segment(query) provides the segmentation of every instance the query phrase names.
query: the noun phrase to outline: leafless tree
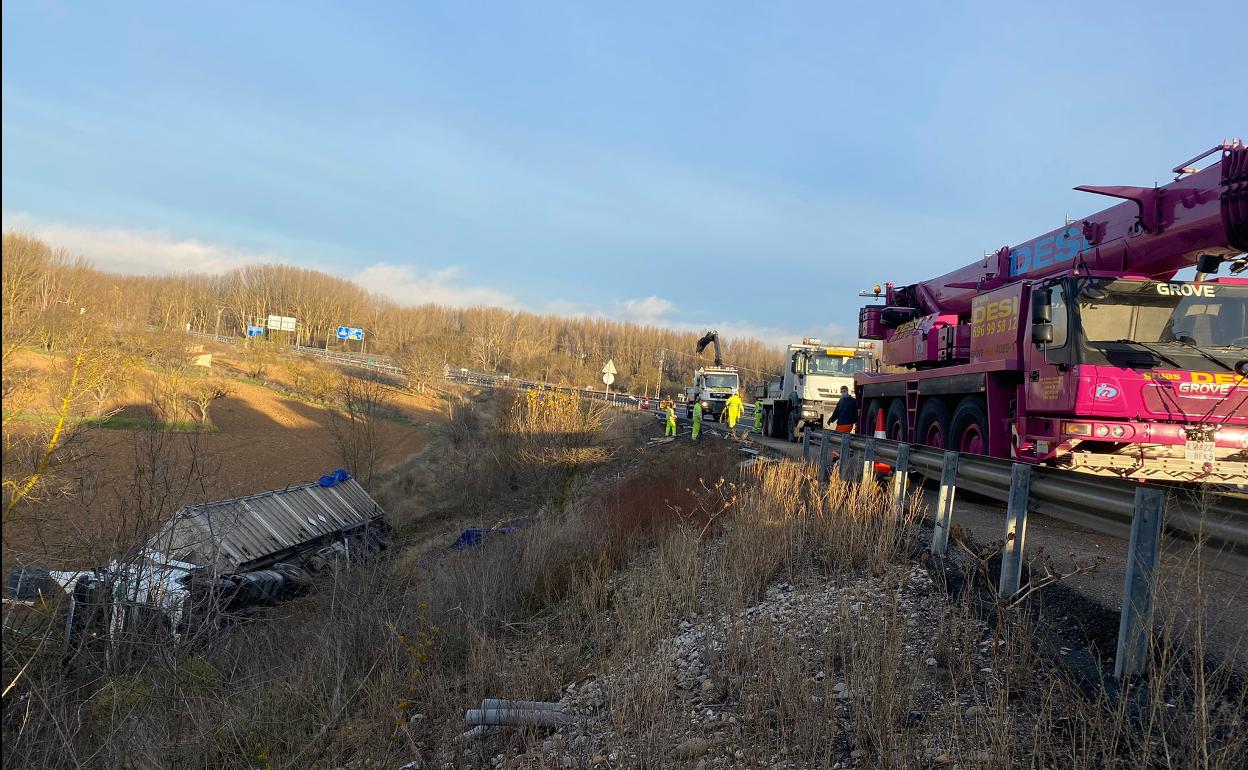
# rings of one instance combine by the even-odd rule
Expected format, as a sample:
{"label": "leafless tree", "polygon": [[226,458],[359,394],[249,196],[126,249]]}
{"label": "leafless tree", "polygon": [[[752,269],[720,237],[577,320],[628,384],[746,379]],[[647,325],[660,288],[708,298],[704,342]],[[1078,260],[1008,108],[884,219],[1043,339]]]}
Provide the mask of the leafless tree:
{"label": "leafless tree", "polygon": [[222,384],[208,380],[201,380],[191,384],[187,390],[187,401],[194,411],[195,419],[202,425],[209,428],[213,427],[209,412],[212,404],[216,401],[230,396],[233,392]]}
{"label": "leafless tree", "polygon": [[384,419],[392,399],[389,386],[381,382],[361,376],[347,376],[341,378],[336,395],[338,409],[332,412],[329,427],[339,458],[347,470],[366,484],[371,481],[381,452],[380,421]]}
{"label": "leafless tree", "polygon": [[275,343],[259,338],[249,340],[243,351],[242,358],[244,365],[244,370],[248,377],[259,379],[264,377],[269,367],[276,361],[277,355]]}

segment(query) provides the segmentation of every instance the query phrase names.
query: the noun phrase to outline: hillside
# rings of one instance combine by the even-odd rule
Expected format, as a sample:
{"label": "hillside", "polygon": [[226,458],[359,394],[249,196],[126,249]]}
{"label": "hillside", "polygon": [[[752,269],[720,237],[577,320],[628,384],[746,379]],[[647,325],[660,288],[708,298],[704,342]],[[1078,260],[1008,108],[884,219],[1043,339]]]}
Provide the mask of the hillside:
{"label": "hillside", "polygon": [[[4,347],[31,345],[54,351],[65,347],[84,320],[124,335],[143,328],[166,332],[194,331],[243,338],[248,326],[265,325],[269,314],[296,318],[296,332],[265,332],[270,343],[284,345],[299,344],[357,351],[362,349],[395,357],[419,388],[438,378],[444,364],[501,372],[536,380],[581,386],[597,383],[601,367],[610,358],[617,367],[617,389],[674,392],[701,360],[693,353],[701,330],[679,330],[599,318],[569,317],[483,307],[460,309],[434,305],[406,306],[369,294],[350,281],[313,270],[283,265],[254,265],[219,275],[191,274],[173,277],[118,275],[98,271],[88,263],[31,236],[4,233]],[[757,340],[725,337],[725,361],[742,368],[747,383],[780,370],[782,350]],[[365,329],[364,341],[339,342],[335,328],[345,325]]]}
{"label": "hillside", "polygon": [[[83,566],[107,552],[122,531],[148,528],[183,504],[254,493],[312,480],[345,464],[334,433],[336,405],[301,394],[290,380],[295,368],[304,376],[341,376],[334,367],[314,360],[276,360],[263,379],[247,378],[229,349],[222,345],[209,371],[180,374],[191,384],[219,389],[224,395],[210,404],[210,425],[194,421],[190,410],[174,422],[163,422],[155,395],[169,377],[164,371],[140,366],[101,403],[82,404],[70,418],[79,421],[68,434],[51,474],[55,480],[37,506],[5,523],[5,553],[50,566]],[[446,401],[389,387],[386,416],[376,421],[376,462],[372,472],[381,477],[418,455],[448,418]],[[6,426],[11,449],[45,437],[67,363],[64,356],[17,351],[6,366],[6,377],[20,378],[26,393],[24,414]],[[21,466],[27,455],[15,450],[5,459]],[[6,479],[16,474],[16,467],[6,469]],[[108,416],[92,422],[93,414]]]}

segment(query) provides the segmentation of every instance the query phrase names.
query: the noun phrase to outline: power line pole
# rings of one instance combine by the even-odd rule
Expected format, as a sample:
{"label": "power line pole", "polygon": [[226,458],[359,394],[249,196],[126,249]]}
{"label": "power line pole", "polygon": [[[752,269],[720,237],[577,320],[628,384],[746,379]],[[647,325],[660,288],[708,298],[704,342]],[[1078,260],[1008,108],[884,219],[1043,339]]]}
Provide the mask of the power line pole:
{"label": "power line pole", "polygon": [[655,398],[657,399],[661,397],[661,392],[662,378],[664,369],[665,357],[665,352],[661,348],[658,366],[658,375],[656,383],[656,387]]}

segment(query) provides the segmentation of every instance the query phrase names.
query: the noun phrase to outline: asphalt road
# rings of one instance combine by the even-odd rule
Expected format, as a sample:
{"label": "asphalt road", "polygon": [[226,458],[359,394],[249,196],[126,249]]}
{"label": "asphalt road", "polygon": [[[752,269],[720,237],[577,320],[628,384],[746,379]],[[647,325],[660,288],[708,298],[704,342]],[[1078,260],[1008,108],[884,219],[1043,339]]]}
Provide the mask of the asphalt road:
{"label": "asphalt road", "polygon": [[[1161,585],[1155,622],[1177,628],[1190,640],[1198,617],[1203,620],[1202,632],[1211,655],[1248,673],[1248,579],[1200,562],[1192,550],[1174,544],[1162,555]],[[1116,614],[1121,607],[1128,542],[1060,520],[1034,513],[1026,517],[1025,548],[1030,557],[1042,549],[1055,559],[1058,570],[1069,571],[1077,564],[1102,563],[1094,573],[1075,576],[1062,581],[1067,588]],[[964,495],[956,499],[953,524],[968,531],[978,544],[991,544],[1005,538],[1005,504]],[[751,434],[751,442],[773,454],[801,458],[801,444]],[[924,488],[925,516],[936,507],[936,489]],[[703,421],[704,431],[723,432],[727,426],[714,421]],[[753,417],[745,417],[737,425],[738,433],[753,427]],[[678,417],[687,436],[688,419]]]}

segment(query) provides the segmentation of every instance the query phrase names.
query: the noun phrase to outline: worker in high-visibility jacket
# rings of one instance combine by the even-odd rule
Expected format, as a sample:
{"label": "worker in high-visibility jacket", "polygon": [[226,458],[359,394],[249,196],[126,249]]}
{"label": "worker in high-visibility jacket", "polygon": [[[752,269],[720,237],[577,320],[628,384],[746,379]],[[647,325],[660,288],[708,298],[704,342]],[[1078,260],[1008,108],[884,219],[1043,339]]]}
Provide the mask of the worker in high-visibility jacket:
{"label": "worker in high-visibility jacket", "polygon": [[763,410],[760,402],[756,401],[754,404],[754,423],[753,432],[761,434],[762,430]]}
{"label": "worker in high-visibility jacket", "polygon": [[695,441],[698,439],[700,433],[703,415],[703,410],[701,400],[695,400],[693,404],[691,413],[693,425],[692,432],[692,440]]}
{"label": "worker in high-visibility jacket", "polygon": [[744,410],[744,404],[739,394],[734,393],[726,402],[724,412],[730,430],[735,438],[735,426],[739,420]]}
{"label": "worker in high-visibility jacket", "polygon": [[675,411],[673,402],[667,401],[665,405],[666,424],[665,425],[665,436],[676,436],[677,432],[677,424]]}

